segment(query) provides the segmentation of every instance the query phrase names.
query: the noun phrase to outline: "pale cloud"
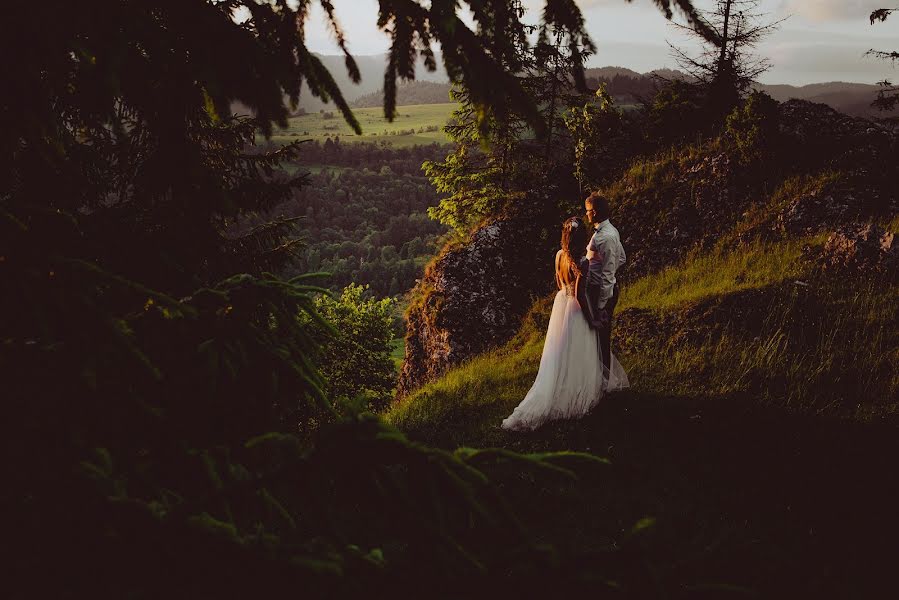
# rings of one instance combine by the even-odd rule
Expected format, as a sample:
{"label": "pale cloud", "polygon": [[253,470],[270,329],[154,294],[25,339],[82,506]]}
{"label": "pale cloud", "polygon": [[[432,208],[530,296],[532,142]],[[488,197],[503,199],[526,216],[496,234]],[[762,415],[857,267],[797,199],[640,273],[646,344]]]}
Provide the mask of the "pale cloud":
{"label": "pale cloud", "polygon": [[887,0],[782,0],[781,5],[781,11],[790,14],[794,14],[815,22],[866,20],[873,10],[894,4]]}
{"label": "pale cloud", "polygon": [[[638,0],[629,3],[625,0],[575,0],[575,2],[582,11],[586,11],[593,8],[598,7],[620,6],[628,4],[632,4],[636,6],[646,6],[647,2]],[[539,14],[542,10],[546,3],[546,0],[523,0],[522,5],[533,14]]]}
{"label": "pale cloud", "polygon": [[[766,83],[803,83],[838,80],[872,83],[885,77],[899,80],[899,67],[864,56],[869,48],[893,49],[898,45],[899,17],[872,27],[868,22],[868,15],[875,7],[899,5],[899,0],[761,0],[760,11],[775,18],[789,14],[795,14],[757,48],[759,56],[770,58],[774,67],[761,78]],[[590,60],[590,66],[618,65],[643,72],[662,67],[676,67],[666,43],[667,39],[680,46],[688,43],[667,21],[651,0],[576,0],[583,11],[589,33],[598,46],[598,53]],[[382,54],[388,50],[389,38],[375,28],[379,0],[333,0],[337,14],[344,26],[351,51],[358,55]],[[340,53],[327,29],[322,11],[315,7],[308,23],[307,42],[312,50],[325,54]],[[524,0],[531,12],[526,19],[532,23],[537,21],[546,0]],[[694,0],[694,4],[701,9],[713,8],[715,0]]]}
{"label": "pale cloud", "polygon": [[582,8],[589,8],[594,6],[609,5],[616,4],[614,5],[622,4],[625,0],[576,0],[577,5]]}

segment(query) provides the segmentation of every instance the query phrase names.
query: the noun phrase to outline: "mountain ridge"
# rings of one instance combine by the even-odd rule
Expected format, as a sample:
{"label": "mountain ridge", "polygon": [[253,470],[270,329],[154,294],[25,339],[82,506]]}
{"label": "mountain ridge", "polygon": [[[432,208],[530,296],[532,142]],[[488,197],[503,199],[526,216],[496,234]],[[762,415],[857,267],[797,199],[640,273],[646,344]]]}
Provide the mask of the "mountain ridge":
{"label": "mountain ridge", "polygon": [[[799,99],[822,103],[853,116],[873,117],[878,113],[869,106],[876,97],[879,87],[874,84],[838,81],[829,81],[796,86],[789,83],[764,84],[759,82],[753,88],[767,93],[780,102]],[[347,101],[356,107],[376,106],[383,93],[383,75],[386,64],[386,54],[380,55],[367,55],[355,57],[362,76],[360,84],[353,84],[346,74],[342,56],[332,55],[316,55],[333,74]],[[414,82],[400,82],[398,98],[398,105],[447,102],[450,85],[446,77],[446,73],[438,57],[438,69],[434,72],[428,72],[420,59],[416,68],[416,78]],[[661,68],[641,73],[626,67],[610,65],[601,67],[590,67],[584,70],[587,78],[611,80],[616,77],[626,77],[641,83],[644,88],[647,80],[659,77],[667,79],[688,78],[687,74],[677,70]],[[300,100],[300,107],[308,111],[333,108],[333,103],[324,103],[310,95],[305,85]],[[417,93],[408,94],[410,87],[419,82],[427,83],[430,89],[426,95],[430,100]],[[444,85],[445,93],[436,89],[436,85]],[[362,104],[357,104],[363,97],[367,97]]]}
{"label": "mountain ridge", "polygon": [[[779,102],[798,99],[821,103],[852,116],[872,118],[879,115],[871,106],[880,88],[876,85],[856,82],[831,81],[799,85],[786,83],[768,84],[757,83],[752,88],[766,93]],[[347,102],[354,108],[380,106],[383,102],[383,78],[388,55],[362,55],[354,57],[361,73],[360,83],[354,84],[347,74],[343,55],[316,55],[332,75]],[[597,85],[601,82],[618,84],[609,91],[620,104],[637,103],[646,96],[654,79],[687,79],[689,75],[673,69],[661,68],[642,73],[626,67],[611,65],[600,67],[590,67],[584,70],[588,82]],[[421,59],[417,62],[414,82],[401,81],[398,87],[397,105],[424,104],[449,102],[450,84],[438,55],[436,72],[428,72]],[[307,112],[317,112],[321,110],[334,110],[334,102],[324,102],[311,94],[308,86],[303,84],[297,108]],[[232,112],[247,114],[248,110],[236,101]]]}

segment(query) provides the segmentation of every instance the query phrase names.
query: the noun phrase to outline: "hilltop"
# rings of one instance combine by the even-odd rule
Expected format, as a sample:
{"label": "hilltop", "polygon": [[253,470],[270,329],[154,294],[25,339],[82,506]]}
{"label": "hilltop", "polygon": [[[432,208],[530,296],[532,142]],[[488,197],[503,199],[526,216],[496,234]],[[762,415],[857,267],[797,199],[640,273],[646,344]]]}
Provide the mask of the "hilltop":
{"label": "hilltop", "polygon": [[[628,251],[627,281],[660,273],[699,253],[731,251],[757,239],[767,243],[798,243],[806,238],[834,235],[840,227],[862,227],[873,220],[885,227],[897,212],[898,203],[894,185],[897,135],[866,120],[851,118],[819,104],[796,100],[779,105],[769,119],[766,146],[757,148],[749,159],[741,148],[721,137],[634,157],[629,166],[603,189],[615,206],[615,218]],[[534,298],[550,292],[552,259],[557,247],[557,224],[569,215],[534,198],[520,205],[542,210],[534,215],[530,209],[492,220],[472,233],[466,243],[447,247],[430,267],[419,287],[421,292],[409,314],[406,363],[400,390],[411,391],[448,368],[511,338]],[[867,233],[841,232],[842,236],[863,236],[863,244],[878,244],[881,234],[873,230]],[[539,241],[522,248],[514,241],[523,236]],[[884,239],[885,251],[892,257],[891,239]]]}
{"label": "hilltop", "polygon": [[893,237],[899,229],[899,202],[895,191],[897,136],[867,121],[847,117],[821,105],[795,100],[777,106],[778,142],[748,163],[724,138],[683,145],[637,159],[603,189],[613,200],[614,218],[630,255],[612,347],[631,377],[632,389],[609,396],[584,420],[550,423],[534,433],[506,433],[497,426],[525,395],[537,372],[551,303],[552,257],[558,236],[556,222],[511,214],[483,225],[463,244],[446,248],[427,272],[410,313],[401,397],[385,415],[411,438],[448,448],[492,446],[531,453],[563,449],[591,453],[612,462],[607,472],[564,489],[548,486],[515,496],[523,518],[547,541],[578,555],[633,540],[629,524],[651,517],[640,545],[659,589],[680,590],[683,598],[741,590],[765,597],[874,597],[889,583],[891,546],[899,528],[893,505],[899,497],[899,480],[887,465],[899,451],[899,352],[899,257]]}

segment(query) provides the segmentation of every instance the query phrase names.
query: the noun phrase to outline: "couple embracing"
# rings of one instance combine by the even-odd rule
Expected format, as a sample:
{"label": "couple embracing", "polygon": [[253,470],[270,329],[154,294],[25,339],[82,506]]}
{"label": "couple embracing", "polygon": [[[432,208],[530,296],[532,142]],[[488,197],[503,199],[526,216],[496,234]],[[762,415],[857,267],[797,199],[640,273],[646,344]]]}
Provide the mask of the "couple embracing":
{"label": "couple embracing", "polygon": [[604,394],[628,386],[627,375],[610,350],[612,316],[620,294],[615,272],[624,264],[626,258],[618,232],[609,220],[610,212],[608,199],[594,192],[585,201],[587,221],[593,227],[590,232],[584,221],[577,217],[567,219],[562,227],[561,249],[557,252],[555,262],[555,278],[559,290],[555,297],[537,377],[529,392],[509,417],[503,420],[502,427],[509,430],[533,430],[549,420],[579,418],[593,408]]}

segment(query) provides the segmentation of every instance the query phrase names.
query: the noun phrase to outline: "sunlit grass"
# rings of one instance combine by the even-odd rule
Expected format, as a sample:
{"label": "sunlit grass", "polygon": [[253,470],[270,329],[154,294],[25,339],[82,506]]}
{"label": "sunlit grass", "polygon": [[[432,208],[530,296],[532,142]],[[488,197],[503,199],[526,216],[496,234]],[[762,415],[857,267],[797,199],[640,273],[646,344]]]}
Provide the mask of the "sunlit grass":
{"label": "sunlit grass", "polygon": [[624,173],[621,178],[611,185],[607,192],[613,196],[623,193],[634,187],[644,189],[656,188],[666,183],[672,183],[682,176],[684,168],[690,166],[702,157],[711,154],[719,148],[717,142],[707,141],[703,143],[696,143],[673,147],[650,156],[636,159]]}
{"label": "sunlit grass", "polygon": [[391,358],[394,364],[396,371],[399,372],[402,368],[405,355],[404,344],[404,338],[396,338],[391,341]]}
{"label": "sunlit grass", "polygon": [[773,215],[777,215],[783,211],[793,202],[802,197],[815,194],[821,194],[840,185],[846,177],[845,173],[837,170],[828,169],[811,175],[807,174],[794,176],[786,179],[767,197],[750,207],[733,229],[724,239],[736,239],[748,232],[755,231],[771,221]]}
{"label": "sunlit grass", "polygon": [[438,379],[423,386],[391,407],[384,416],[387,420],[405,431],[451,429],[460,436],[453,441],[457,445],[475,444],[481,445],[497,443],[501,437],[498,425],[522,399],[532,384],[538,368],[543,345],[546,323],[551,306],[551,299],[547,298],[535,303],[517,335],[503,347],[480,355],[449,371]]}
{"label": "sunlit grass", "polygon": [[681,263],[640,279],[623,288],[619,309],[638,308],[665,310],[687,302],[694,302],[716,295],[760,288],[805,275],[811,266],[802,259],[803,246],[810,243],[821,244],[823,239],[817,238],[810,240],[800,240],[783,243],[768,243],[757,241],[735,250],[717,249],[707,254],[694,254]]}
{"label": "sunlit grass", "polygon": [[[872,278],[862,283],[821,275],[815,264],[803,259],[802,247],[822,244],[823,236],[800,240],[777,243],[757,242],[729,252],[721,249],[693,257],[658,274],[648,276],[626,286],[620,306],[625,321],[627,309],[647,309],[670,317],[674,331],[638,331],[632,340],[618,336],[619,358],[630,375],[633,398],[668,396],[727,398],[736,394],[749,395],[761,403],[785,407],[802,412],[837,414],[867,420],[899,412],[899,375],[893,365],[899,363],[899,286]],[[503,348],[476,357],[411,394],[391,407],[385,417],[402,430],[413,432],[440,432],[459,444],[501,444],[507,441],[498,426],[532,386],[539,364],[549,303],[545,300],[537,304],[517,337]],[[686,323],[682,325],[699,331],[698,336],[678,336],[678,326],[688,307],[730,296],[737,302],[764,303],[751,312],[760,322]]]}
{"label": "sunlit grass", "polygon": [[878,224],[888,231],[899,234],[899,215],[896,215],[891,218],[887,219],[887,218],[881,220]]}
{"label": "sunlit grass", "polygon": [[532,384],[539,364],[543,343],[542,337],[536,337],[517,347],[513,353],[507,349],[491,352],[478,356],[458,367],[452,369],[439,379],[424,386],[390,408],[384,417],[402,430],[439,429],[445,426],[465,433],[456,442],[460,445],[479,443],[491,437],[489,430],[497,428],[502,420],[522,399]]}
{"label": "sunlit grass", "polygon": [[894,367],[899,359],[899,332],[895,326],[899,319],[899,286],[874,281],[856,284],[827,279],[815,282],[808,288],[787,285],[771,290],[760,313],[767,314],[756,328],[741,322],[726,323],[722,331],[709,330],[709,337],[660,339],[658,344],[640,344],[640,352],[628,352],[628,340],[621,341],[624,351],[621,359],[630,372],[635,391],[650,394],[694,395],[698,390],[709,396],[725,396],[736,393],[749,393],[761,403],[780,406],[803,412],[838,414],[864,420],[890,415],[899,411],[899,375]]}

